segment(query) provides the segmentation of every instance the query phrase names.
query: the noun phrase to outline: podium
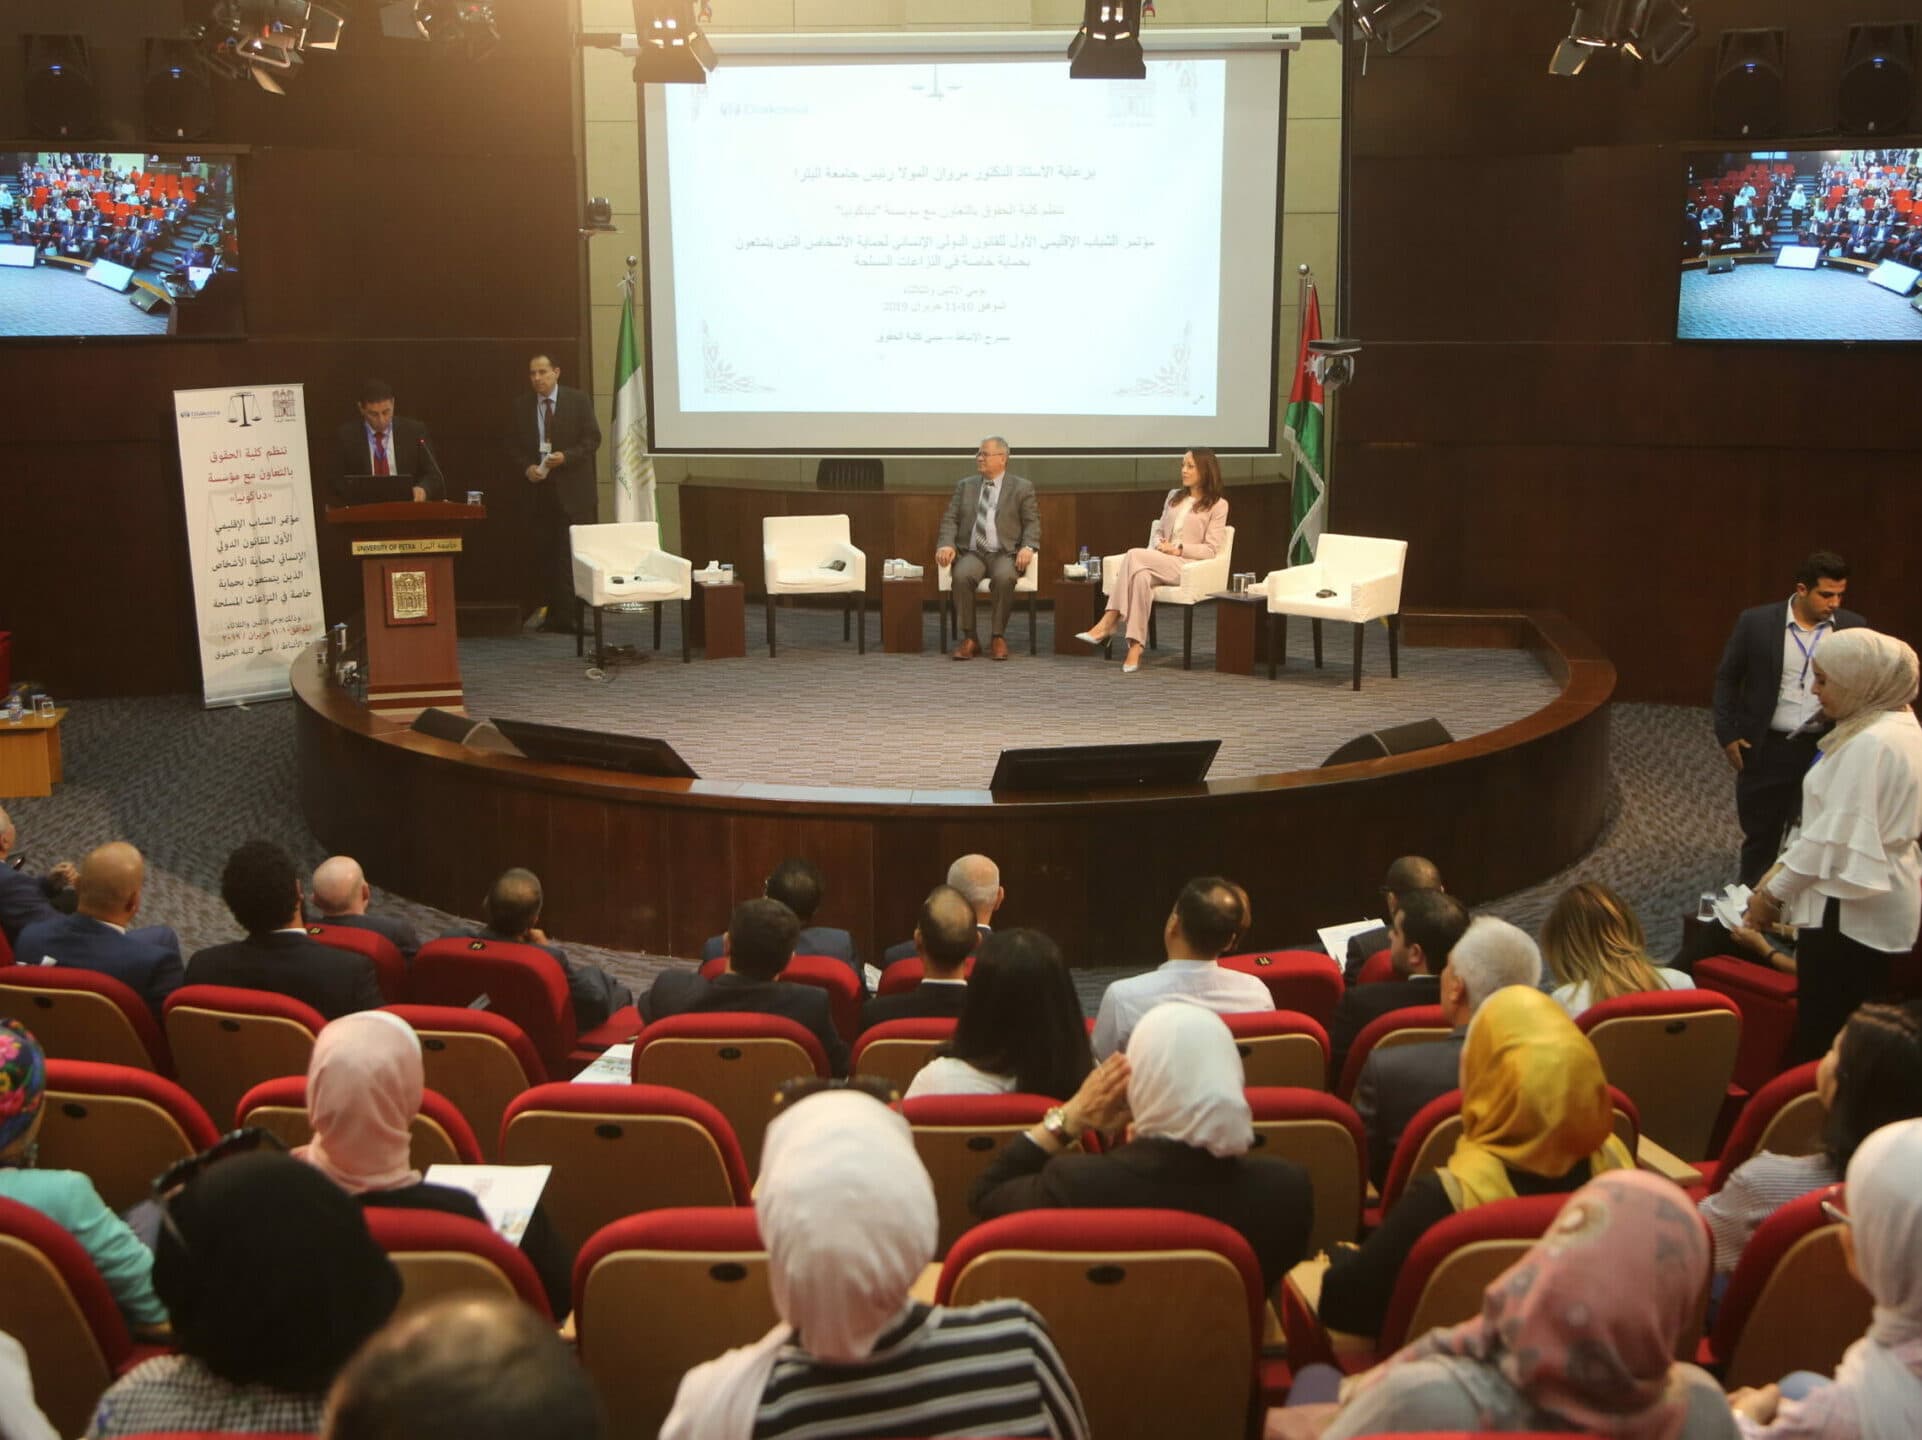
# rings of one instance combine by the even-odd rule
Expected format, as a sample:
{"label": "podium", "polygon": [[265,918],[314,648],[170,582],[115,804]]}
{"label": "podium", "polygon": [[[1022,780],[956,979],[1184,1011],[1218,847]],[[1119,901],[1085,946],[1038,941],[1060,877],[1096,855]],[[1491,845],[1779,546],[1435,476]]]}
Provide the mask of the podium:
{"label": "podium", "polygon": [[350,507],[332,506],[325,511],[327,524],[341,527],[361,565],[368,709],[408,721],[427,707],[463,711],[464,697],[458,661],[454,557],[462,551],[461,527],[486,518],[484,506],[449,502],[401,502]]}

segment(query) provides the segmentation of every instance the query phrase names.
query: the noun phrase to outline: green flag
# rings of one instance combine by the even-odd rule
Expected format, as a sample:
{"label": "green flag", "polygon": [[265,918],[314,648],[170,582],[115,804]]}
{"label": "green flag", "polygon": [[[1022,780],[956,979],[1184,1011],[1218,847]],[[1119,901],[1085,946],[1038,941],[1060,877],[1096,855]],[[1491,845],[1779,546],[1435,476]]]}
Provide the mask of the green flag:
{"label": "green flag", "polygon": [[617,344],[613,409],[612,466],[615,485],[615,519],[620,522],[657,520],[655,501],[655,476],[645,437],[645,400],[634,316],[634,280],[631,272],[623,282],[624,300]]}
{"label": "green flag", "polygon": [[1285,417],[1285,440],[1295,460],[1292,490],[1292,529],[1287,552],[1289,565],[1312,563],[1327,514],[1326,482],[1323,477],[1324,437],[1324,395],[1322,383],[1309,371],[1309,342],[1320,339],[1318,295],[1311,286],[1291,396]]}

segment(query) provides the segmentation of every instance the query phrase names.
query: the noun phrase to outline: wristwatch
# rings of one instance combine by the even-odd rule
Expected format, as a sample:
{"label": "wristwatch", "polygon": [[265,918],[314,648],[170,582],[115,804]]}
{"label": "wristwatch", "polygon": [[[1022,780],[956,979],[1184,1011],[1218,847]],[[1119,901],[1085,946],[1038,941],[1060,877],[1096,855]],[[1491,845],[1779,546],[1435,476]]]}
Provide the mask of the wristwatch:
{"label": "wristwatch", "polygon": [[1045,1112],[1041,1122],[1042,1128],[1065,1148],[1071,1148],[1076,1142],[1066,1122],[1065,1106],[1057,1105]]}

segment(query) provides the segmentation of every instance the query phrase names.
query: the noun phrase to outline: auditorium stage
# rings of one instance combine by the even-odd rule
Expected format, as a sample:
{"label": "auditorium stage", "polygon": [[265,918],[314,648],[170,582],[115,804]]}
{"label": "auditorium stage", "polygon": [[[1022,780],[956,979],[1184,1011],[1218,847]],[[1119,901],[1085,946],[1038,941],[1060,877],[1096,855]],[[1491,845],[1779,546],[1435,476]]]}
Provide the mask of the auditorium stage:
{"label": "auditorium stage", "polygon": [[[1194,670],[1181,670],[1178,618],[1137,675],[1090,656],[1053,656],[1045,614],[1039,656],[1026,655],[1026,615],[1012,625],[1016,659],[957,663],[938,653],[932,612],[923,655],[856,654],[834,612],[780,611],[781,655],[770,660],[752,614],[747,658],[682,664],[671,605],[660,652],[597,683],[567,637],[529,635],[462,643],[469,712],[664,737],[701,773],[701,781],[657,780],[524,762],[411,733],[323,685],[312,659],[294,664],[302,808],[324,845],[358,855],[386,888],[458,912],[507,864],[531,865],[575,938],[646,953],[694,954],[728,899],[751,893],[783,854],[807,854],[825,870],[831,899],[820,921],[849,927],[866,954],[908,933],[920,898],[958,852],[991,852],[1022,887],[1025,919],[1053,933],[1075,964],[1152,961],[1169,900],[1186,876],[1220,870],[1244,882],[1254,896],[1257,945],[1279,945],[1342,913],[1366,914],[1381,864],[1404,850],[1432,854],[1469,901],[1514,891],[1568,864],[1595,840],[1607,807],[1607,708],[1614,668],[1558,615],[1484,612],[1406,616],[1400,680],[1388,678],[1385,633],[1372,630],[1361,692],[1349,689],[1347,626],[1328,626],[1326,670],[1313,669],[1306,625],[1293,625],[1289,660],[1277,679],[1214,674],[1210,616],[1197,619]],[[1015,799],[983,789],[1002,747],[1202,737],[1225,741],[1206,786]],[[1365,731],[1434,715],[1458,737],[1452,746],[1329,770],[1313,768],[1339,744]],[[651,645],[651,622],[622,616],[608,637]]]}

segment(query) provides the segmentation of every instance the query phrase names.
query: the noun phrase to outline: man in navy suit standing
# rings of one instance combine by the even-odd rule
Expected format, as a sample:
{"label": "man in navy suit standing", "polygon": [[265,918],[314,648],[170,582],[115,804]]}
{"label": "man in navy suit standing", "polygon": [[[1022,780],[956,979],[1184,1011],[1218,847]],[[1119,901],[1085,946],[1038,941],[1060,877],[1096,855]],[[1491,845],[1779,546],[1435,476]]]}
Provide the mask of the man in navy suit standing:
{"label": "man in navy suit standing", "polygon": [[1800,817],[1802,779],[1814,761],[1820,738],[1830,727],[1812,690],[1821,641],[1832,631],[1867,624],[1858,613],[1841,608],[1850,573],[1846,560],[1830,551],[1815,551],[1801,564],[1789,601],[1766,603],[1743,611],[1724,649],[1715,677],[1714,733],[1736,775],[1736,804],[1743,835],[1739,880],[1752,887],[1778,856],[1786,829]]}
{"label": "man in navy suit standing", "polygon": [[573,634],[574,598],[570,526],[597,520],[595,456],[603,440],[591,399],[581,391],[560,384],[560,370],[546,354],[536,354],[529,361],[529,391],[518,396],[512,409],[509,448],[519,474],[531,489],[531,552],[526,589],[530,613],[544,612],[541,629]]}
{"label": "man in navy suit standing", "polygon": [[16,950],[16,963],[88,969],[120,981],[141,995],[158,1018],[167,996],[183,983],[184,971],[177,935],[166,925],[131,928],[141,906],[145,869],[143,856],[132,844],[117,841],[102,845],[86,856],[77,875],[77,912],[33,923],[22,930]]}

